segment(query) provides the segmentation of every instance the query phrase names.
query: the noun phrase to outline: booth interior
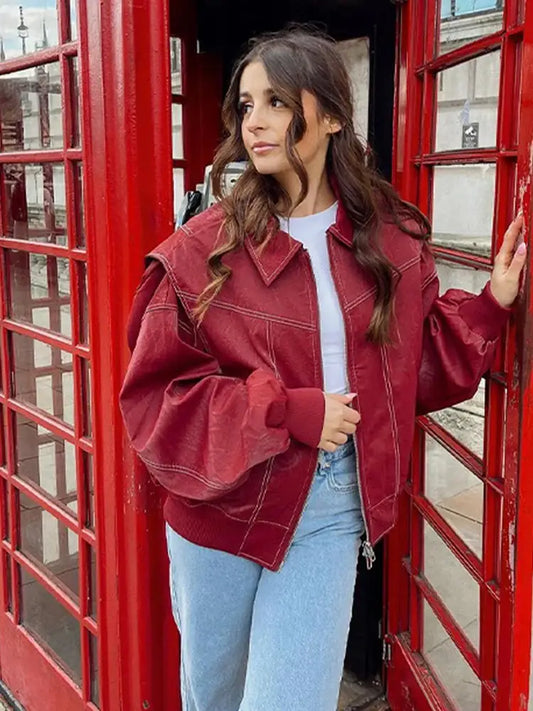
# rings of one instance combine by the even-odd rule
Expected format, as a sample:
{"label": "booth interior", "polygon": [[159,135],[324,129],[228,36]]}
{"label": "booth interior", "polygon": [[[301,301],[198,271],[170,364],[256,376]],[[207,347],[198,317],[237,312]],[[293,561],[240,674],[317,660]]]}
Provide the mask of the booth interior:
{"label": "booth interior", "polygon": [[[280,30],[294,23],[308,24],[323,30],[338,43],[352,80],[354,96],[354,123],[359,134],[373,149],[376,167],[389,180],[391,176],[392,130],[395,66],[396,7],[391,0],[376,0],[370,4],[367,0],[271,0],[267,3],[251,3],[245,0],[197,0],[195,5],[185,8],[183,0],[170,0],[170,36],[179,36],[184,22],[193,20],[197,28],[197,51],[216,56],[222,69],[222,84],[223,92],[228,85],[234,63],[246,51],[248,39],[262,33]],[[381,669],[382,648],[381,637],[383,604],[382,595],[383,557],[378,545],[376,563],[369,572],[360,556],[353,614],[345,666],[358,680],[375,680]],[[219,107],[223,96],[215,101]]]}

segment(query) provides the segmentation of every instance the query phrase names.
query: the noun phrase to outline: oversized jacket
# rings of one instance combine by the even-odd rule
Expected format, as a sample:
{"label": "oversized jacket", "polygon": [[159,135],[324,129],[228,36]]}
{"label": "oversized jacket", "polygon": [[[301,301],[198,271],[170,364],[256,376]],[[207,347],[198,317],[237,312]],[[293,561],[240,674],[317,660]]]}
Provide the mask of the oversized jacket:
{"label": "oversized jacket", "polygon": [[[170,526],[190,541],[251,559],[274,571],[281,567],[306,501],[316,466],[324,413],[324,403],[317,292],[309,256],[301,243],[279,230],[262,251],[250,235],[243,247],[223,257],[234,272],[210,306],[200,326],[192,314],[197,298],[208,282],[206,258],[223,237],[223,211],[217,205],[189,221],[149,254],[147,268],[134,299],[127,333],[132,356],[119,399],[130,440],[148,470],[168,491],[164,514]],[[367,538],[373,545],[393,527],[397,516],[398,496],[407,476],[414,431],[415,414],[437,410],[471,397],[492,360],[496,341],[509,313],[492,297],[489,285],[477,296],[456,289],[438,297],[439,284],[433,257],[425,242],[407,235],[391,222],[381,221],[377,236],[381,249],[399,271],[390,344],[372,344],[365,336],[374,306],[375,287],[371,277],[357,264],[351,250],[353,227],[341,206],[335,224],[326,232],[331,269],[345,323],[347,379],[361,418],[356,435],[361,494]]]}

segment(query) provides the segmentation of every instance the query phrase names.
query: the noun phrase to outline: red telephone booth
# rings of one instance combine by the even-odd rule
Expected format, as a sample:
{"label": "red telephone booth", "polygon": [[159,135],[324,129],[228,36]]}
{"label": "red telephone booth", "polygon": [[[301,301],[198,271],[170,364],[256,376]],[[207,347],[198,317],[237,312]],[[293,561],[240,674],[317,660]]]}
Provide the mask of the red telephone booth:
{"label": "red telephone booth", "polygon": [[[170,614],[160,492],[130,452],[116,401],[128,359],[125,330],[131,299],[143,268],[143,255],[171,232],[183,191],[201,182],[220,135],[219,110],[231,64],[247,36],[295,21],[320,21],[341,44],[353,76],[358,108],[383,168],[405,198],[420,206],[431,217],[442,287],[482,288],[508,220],[522,206],[529,227],[533,134],[533,0],[408,0],[404,2],[349,0],[277,2],[259,8],[239,0],[63,0],[40,2],[0,1],[0,467],[0,689],[13,695],[27,711],[177,709],[178,639]],[[418,420],[411,477],[402,501],[399,524],[384,546],[384,681],[393,710],[521,711],[533,703],[530,691],[533,553],[532,402],[532,300],[528,278],[494,366],[471,402]]]}

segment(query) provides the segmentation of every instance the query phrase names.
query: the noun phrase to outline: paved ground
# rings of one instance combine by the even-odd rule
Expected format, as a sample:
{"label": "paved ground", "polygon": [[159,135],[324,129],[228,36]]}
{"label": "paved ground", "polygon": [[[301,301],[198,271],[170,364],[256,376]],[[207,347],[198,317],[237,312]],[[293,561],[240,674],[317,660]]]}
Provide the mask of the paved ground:
{"label": "paved ground", "polygon": [[338,711],[390,711],[390,708],[383,694],[383,688],[379,682],[360,683],[354,680],[350,673],[345,671],[340,691],[339,700]]}

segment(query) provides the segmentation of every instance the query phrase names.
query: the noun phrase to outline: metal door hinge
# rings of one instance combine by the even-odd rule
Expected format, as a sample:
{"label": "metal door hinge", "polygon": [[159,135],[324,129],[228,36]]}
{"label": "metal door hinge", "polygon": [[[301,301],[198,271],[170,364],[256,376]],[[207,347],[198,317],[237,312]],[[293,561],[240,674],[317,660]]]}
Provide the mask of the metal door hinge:
{"label": "metal door hinge", "polygon": [[392,654],[392,645],[388,639],[384,638],[382,642],[382,660],[387,666],[391,660]]}

